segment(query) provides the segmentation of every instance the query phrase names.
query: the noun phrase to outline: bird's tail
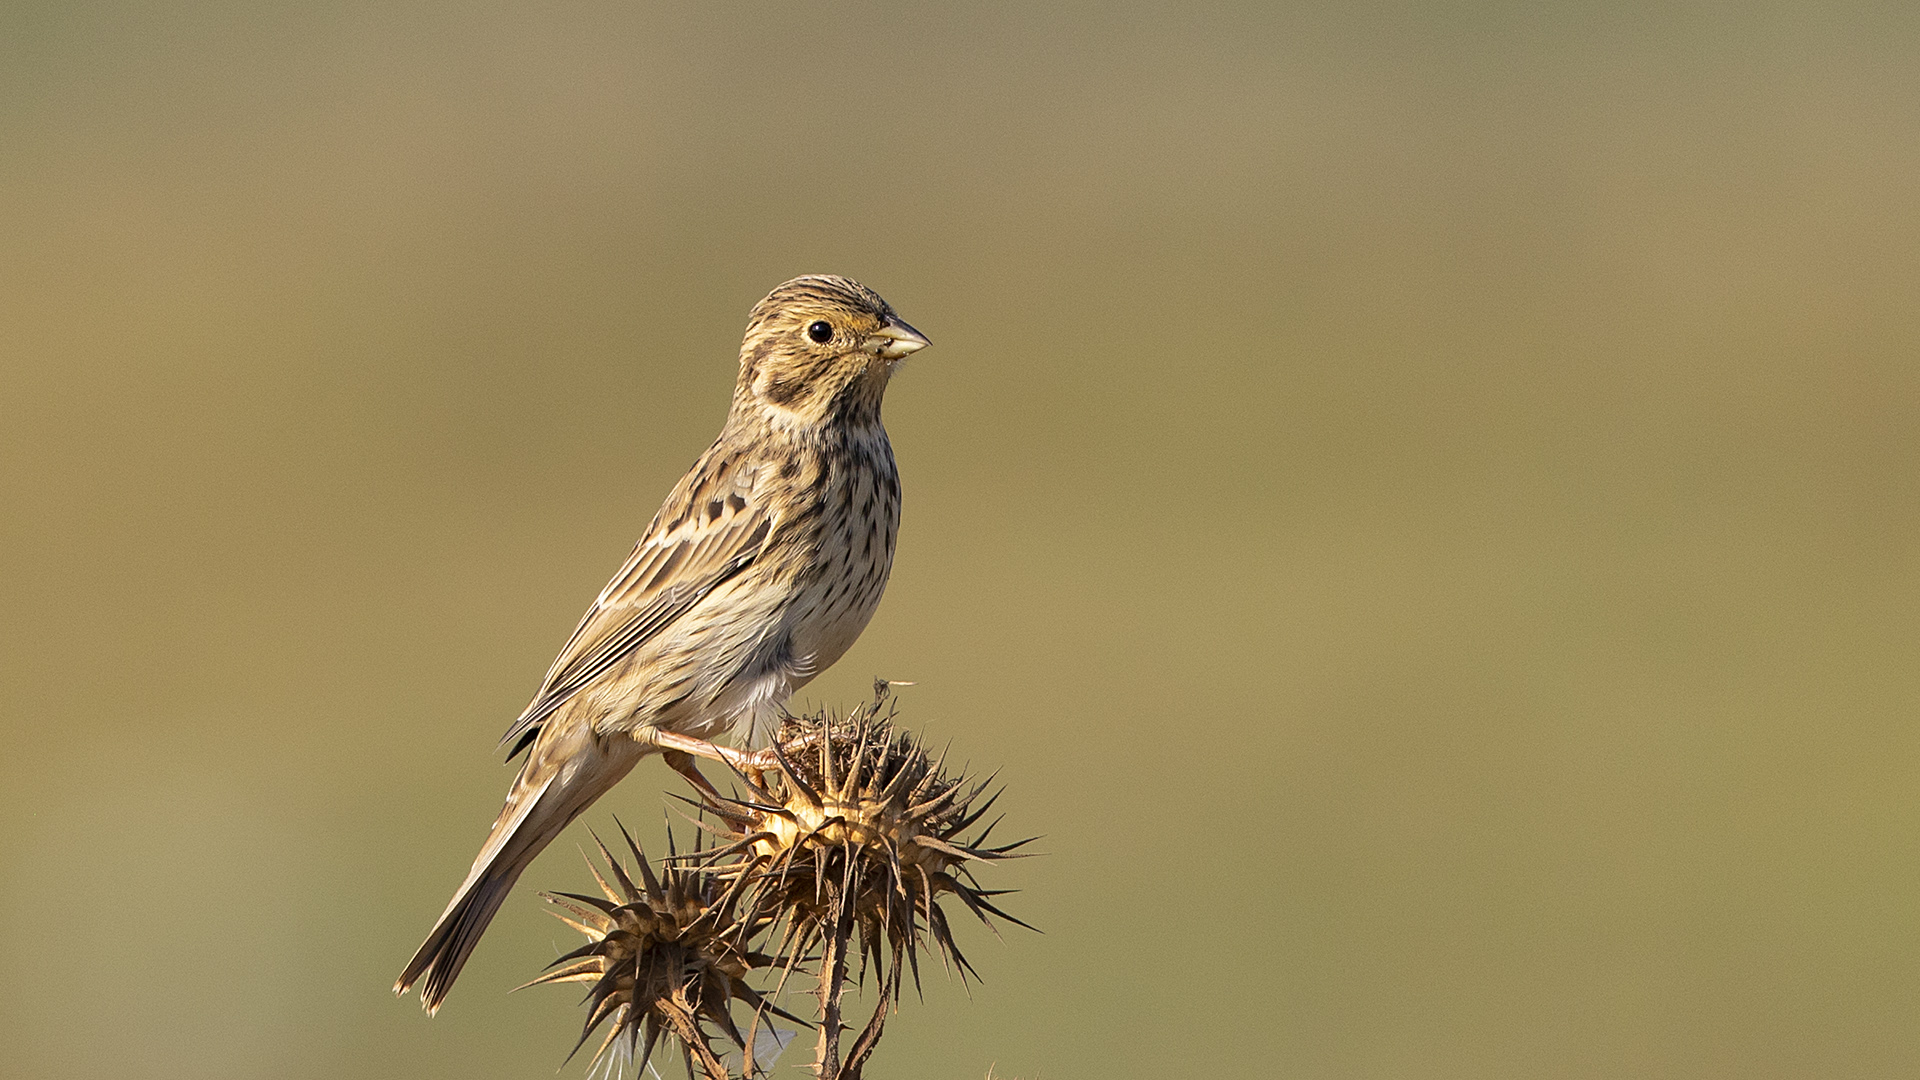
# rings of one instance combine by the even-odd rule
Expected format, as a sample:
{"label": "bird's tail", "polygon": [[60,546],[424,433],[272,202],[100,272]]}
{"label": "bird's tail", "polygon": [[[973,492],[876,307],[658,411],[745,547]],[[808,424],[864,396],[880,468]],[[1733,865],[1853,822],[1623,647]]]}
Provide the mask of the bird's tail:
{"label": "bird's tail", "polygon": [[582,748],[592,760],[541,751],[557,748],[535,747],[520,773],[502,811],[464,882],[394,985],[395,994],[403,994],[419,982],[422,1003],[430,1015],[436,1012],[478,941],[521,873],[587,806],[631,769],[639,755],[595,753],[600,747]]}

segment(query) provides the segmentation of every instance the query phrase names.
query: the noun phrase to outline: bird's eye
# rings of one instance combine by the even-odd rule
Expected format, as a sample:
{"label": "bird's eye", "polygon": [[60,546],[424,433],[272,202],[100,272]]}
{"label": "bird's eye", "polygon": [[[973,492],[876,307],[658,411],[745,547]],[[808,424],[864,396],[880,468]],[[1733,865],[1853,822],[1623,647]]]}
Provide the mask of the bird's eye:
{"label": "bird's eye", "polygon": [[833,329],[827,321],[814,321],[807,328],[807,335],[814,343],[825,343],[832,337]]}

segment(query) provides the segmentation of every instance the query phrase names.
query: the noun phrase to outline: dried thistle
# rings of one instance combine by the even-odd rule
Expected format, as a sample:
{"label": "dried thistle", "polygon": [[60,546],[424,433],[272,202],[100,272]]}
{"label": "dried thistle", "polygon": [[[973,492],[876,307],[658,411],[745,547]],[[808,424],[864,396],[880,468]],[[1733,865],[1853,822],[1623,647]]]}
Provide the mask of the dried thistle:
{"label": "dried thistle", "polygon": [[585,935],[588,943],[552,962],[549,972],[524,986],[569,982],[589,983],[588,1016],[574,1054],[602,1024],[611,1024],[589,1067],[589,1076],[604,1065],[610,1077],[623,1057],[644,1069],[662,1032],[670,1033],[680,1045],[690,1078],[696,1065],[709,1080],[728,1080],[729,1073],[712,1046],[718,1032],[743,1050],[745,1075],[754,1073],[752,1034],[741,1034],[731,1008],[736,1000],[755,1010],[754,1026],[765,1012],[806,1023],[771,1004],[744,981],[750,970],[777,967],[780,961],[751,947],[772,920],[740,910],[741,888],[695,866],[663,865],[664,884],[654,873],[642,849],[620,825],[642,880],[638,885],[596,834],[594,838],[615,882],[611,884],[589,858],[588,865],[605,898],[571,893],[545,893],[543,898],[565,911],[552,914]]}
{"label": "dried thistle", "polygon": [[[964,775],[950,776],[917,738],[895,729],[883,682],[872,701],[839,720],[825,713],[785,719],[771,747],[780,769],[740,775],[748,794],[736,799],[701,790],[702,803],[722,821],[719,845],[700,860],[716,878],[744,891],[751,919],[783,926],[778,954],[790,973],[801,957],[818,951],[821,1025],[815,1072],[822,1080],[857,1079],[901,990],[904,960],[919,986],[919,950],[930,946],[965,980],[976,973],[959,949],[939,900],[953,895],[991,929],[990,915],[1026,927],[992,903],[1001,892],[981,889],[967,863],[1008,858],[1030,840],[987,846],[995,821],[967,837],[996,801],[998,792],[979,801],[993,778],[974,783]],[[861,959],[860,984],[872,966],[879,991],[879,1005],[840,1067],[840,999],[847,977],[848,949],[856,946]]]}

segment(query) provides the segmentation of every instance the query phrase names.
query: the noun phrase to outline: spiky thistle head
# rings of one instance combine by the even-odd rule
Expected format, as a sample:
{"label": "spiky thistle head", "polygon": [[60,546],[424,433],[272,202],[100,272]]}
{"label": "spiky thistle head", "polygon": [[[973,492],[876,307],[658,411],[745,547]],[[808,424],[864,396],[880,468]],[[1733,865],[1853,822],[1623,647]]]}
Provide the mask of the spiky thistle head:
{"label": "spiky thistle head", "polygon": [[573,1054],[603,1025],[611,1025],[593,1058],[588,1075],[604,1066],[611,1076],[618,1059],[631,1059],[642,1072],[663,1031],[681,1044],[691,1077],[695,1065],[715,1080],[725,1080],[728,1073],[711,1047],[716,1031],[746,1051],[751,1035],[743,1035],[733,1017],[732,1004],[739,1000],[758,1014],[766,1012],[804,1023],[766,1000],[744,981],[750,970],[778,967],[778,959],[753,949],[769,920],[740,910],[741,887],[696,867],[668,863],[657,877],[639,844],[619,825],[640,876],[638,884],[596,834],[594,838],[613,881],[587,860],[603,897],[572,893],[542,893],[546,900],[562,910],[551,913],[587,937],[585,945],[554,960],[548,972],[521,987],[564,982],[589,983],[587,1019]]}
{"label": "spiky thistle head", "polygon": [[993,778],[975,782],[962,773],[951,776],[919,739],[895,728],[882,683],[873,700],[840,719],[826,713],[785,719],[772,744],[782,767],[741,778],[748,792],[737,799],[703,793],[704,806],[722,821],[721,840],[704,861],[716,877],[746,889],[744,905],[757,918],[786,924],[780,953],[790,962],[824,942],[857,930],[862,961],[872,963],[888,997],[898,996],[903,955],[918,979],[918,951],[929,944],[965,978],[976,975],[955,941],[940,899],[952,895],[991,928],[990,915],[1026,927],[992,903],[1001,892],[981,889],[968,864],[1012,857],[1030,839],[989,847],[993,821],[976,830],[999,794],[982,797]]}

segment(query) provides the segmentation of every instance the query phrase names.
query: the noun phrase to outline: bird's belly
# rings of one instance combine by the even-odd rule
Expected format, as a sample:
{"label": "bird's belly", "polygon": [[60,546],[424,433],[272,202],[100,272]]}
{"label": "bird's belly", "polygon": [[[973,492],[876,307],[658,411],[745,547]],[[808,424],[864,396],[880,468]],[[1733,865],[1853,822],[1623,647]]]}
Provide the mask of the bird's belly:
{"label": "bird's belly", "polygon": [[788,641],[805,680],[838,660],[859,637],[877,608],[890,574],[899,517],[898,481],[882,436],[857,448],[852,457],[861,464],[849,469],[837,492],[821,535],[816,569],[789,609]]}
{"label": "bird's belly", "polygon": [[739,742],[759,747],[769,740],[790,695],[843,656],[857,640],[879,605],[891,563],[891,543],[872,549],[883,556],[873,565],[827,565],[791,599],[782,618],[783,630],[774,647],[759,655],[729,683],[715,712],[728,719],[716,724],[716,730],[729,733]]}
{"label": "bird's belly", "polygon": [[890,572],[894,542],[893,518],[890,514],[852,523],[840,532],[840,537],[857,536],[858,540],[826,544],[820,569],[790,605],[788,623],[789,652],[794,659],[799,686],[838,660],[860,636],[879,605]]}

